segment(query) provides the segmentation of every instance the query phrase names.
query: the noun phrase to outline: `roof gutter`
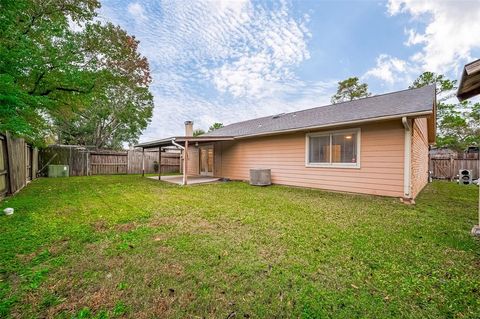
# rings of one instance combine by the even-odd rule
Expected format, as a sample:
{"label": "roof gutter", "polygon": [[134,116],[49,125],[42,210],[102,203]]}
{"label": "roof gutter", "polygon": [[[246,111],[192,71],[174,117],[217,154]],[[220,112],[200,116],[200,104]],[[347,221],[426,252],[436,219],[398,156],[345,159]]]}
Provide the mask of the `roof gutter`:
{"label": "roof gutter", "polygon": [[353,121],[339,122],[329,124],[314,126],[298,128],[284,130],[278,131],[257,133],[253,134],[245,135],[234,137],[234,139],[240,139],[254,137],[258,136],[273,135],[311,130],[327,128],[339,126],[358,124],[381,121],[397,119],[405,117],[417,117],[428,116],[433,114],[433,110],[429,111],[417,112],[411,113],[394,115],[390,116],[379,117],[366,119]]}
{"label": "roof gutter", "polygon": [[412,129],[410,121],[407,117],[402,117],[402,123],[404,127],[404,198],[409,199],[412,197],[411,194],[411,151],[412,133]]}
{"label": "roof gutter", "polygon": [[[175,142],[175,138],[172,138],[171,141],[172,144],[177,147],[181,149],[183,152],[182,151],[183,157],[183,180],[182,185],[187,185],[187,155],[185,151],[185,147],[184,147],[179,144]],[[186,146],[188,146],[188,140],[186,143]]]}
{"label": "roof gutter", "polygon": [[175,142],[175,138],[174,137],[171,141],[172,144],[178,148],[182,149],[180,150],[185,150],[185,148],[181,145]]}

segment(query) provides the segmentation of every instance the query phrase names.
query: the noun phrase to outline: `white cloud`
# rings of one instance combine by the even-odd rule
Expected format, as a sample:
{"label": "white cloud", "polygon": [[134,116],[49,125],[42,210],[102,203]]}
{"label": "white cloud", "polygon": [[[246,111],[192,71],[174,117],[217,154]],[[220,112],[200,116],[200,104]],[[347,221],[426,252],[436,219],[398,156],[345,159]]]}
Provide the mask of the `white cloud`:
{"label": "white cloud", "polygon": [[400,81],[414,72],[417,74],[423,71],[430,71],[450,75],[456,77],[460,66],[472,59],[471,55],[474,50],[480,49],[480,42],[477,37],[480,33],[480,0],[464,1],[412,0],[390,0],[387,5],[387,11],[391,16],[406,14],[412,17],[411,23],[413,27],[406,29],[407,39],[404,44],[409,47],[418,47],[418,51],[410,55],[404,62],[403,68],[393,64],[399,58],[379,56],[377,60],[377,65],[365,74],[369,76],[374,76],[387,82],[396,81],[395,73]]}
{"label": "white cloud", "polygon": [[288,17],[288,10],[283,6],[280,10],[271,12],[261,11],[252,13],[247,26],[249,39],[246,47],[242,48],[242,54],[237,58],[207,72],[212,79],[217,89],[223,92],[228,92],[236,97],[245,96],[262,96],[272,93],[279,82],[285,82],[295,78],[291,68],[309,58],[309,54],[306,41],[310,36],[303,25]]}
{"label": "white cloud", "polygon": [[183,133],[184,120],[193,120],[196,127],[205,129],[215,121],[229,123],[258,116],[298,109],[304,106],[319,106],[323,98],[318,94],[330,89],[329,84],[313,83],[314,90],[295,76],[296,67],[303,61],[309,58],[308,41],[311,36],[307,26],[308,16],[304,15],[294,18],[287,3],[252,3],[248,0],[230,1],[144,1],[130,4],[127,9],[134,20],[124,17],[125,10],[114,1],[104,0],[101,15],[106,19],[122,25],[140,41],[140,52],[149,58],[153,79],[151,88],[155,98],[154,116],[151,124],[142,137],[141,141]]}
{"label": "white cloud", "polygon": [[155,108],[152,123],[140,140],[147,141],[170,136],[181,135],[185,132],[183,124],[185,120],[193,120],[195,129],[200,128],[207,130],[210,125],[215,122],[221,122],[225,125],[244,120],[286,112],[326,105],[330,104],[330,98],[337,85],[337,80],[325,82],[303,83],[298,82],[284,88],[284,94],[277,96],[271,96],[259,99],[240,99],[233,102],[226,102],[220,98],[214,99],[188,95],[180,97],[169,97],[157,93],[154,89],[155,103],[159,107]]}
{"label": "white cloud", "polygon": [[403,60],[385,54],[381,54],[376,61],[376,66],[365,73],[364,78],[372,77],[372,76],[380,79],[392,85],[403,73],[407,72],[407,62]]}
{"label": "white cloud", "polygon": [[129,13],[132,15],[137,22],[146,20],[148,19],[146,15],[145,16],[145,11],[143,7],[140,3],[136,2],[134,3],[130,3],[127,8]]}
{"label": "white cloud", "polygon": [[427,39],[426,38],[424,34],[421,34],[416,31],[417,30],[411,29],[409,29],[404,32],[407,34],[408,34],[408,38],[406,42],[404,44],[407,46],[412,46],[417,45],[423,43],[425,43]]}
{"label": "white cloud", "polygon": [[390,0],[388,6],[389,14],[394,15],[402,13],[408,13],[415,19],[426,21],[426,26],[423,32],[412,29],[409,38],[408,43],[413,44],[423,44],[421,52],[414,57],[414,61],[420,64],[423,69],[443,73],[449,71],[458,65],[459,61],[464,61],[471,58],[470,54],[473,49],[480,48],[480,43],[477,35],[480,35],[480,1],[448,1],[428,0],[424,1],[412,0]]}

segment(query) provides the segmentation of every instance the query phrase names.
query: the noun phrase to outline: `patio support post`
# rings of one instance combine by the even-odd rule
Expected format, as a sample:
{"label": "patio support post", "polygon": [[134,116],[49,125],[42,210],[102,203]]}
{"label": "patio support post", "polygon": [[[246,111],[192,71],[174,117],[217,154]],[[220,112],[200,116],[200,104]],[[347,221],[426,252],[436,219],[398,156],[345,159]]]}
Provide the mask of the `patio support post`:
{"label": "patio support post", "polygon": [[188,181],[187,180],[188,158],[188,140],[185,141],[184,153],[183,174],[183,185],[187,185]]}
{"label": "patio support post", "polygon": [[145,173],[145,161],[144,152],[144,148],[142,148],[142,177],[144,177]]}
{"label": "patio support post", "polygon": [[158,159],[158,163],[159,177],[158,177],[160,182],[161,178],[161,174],[162,168],[161,160],[162,158],[161,153],[162,149],[161,151],[161,146],[159,146],[158,150],[159,154]]}

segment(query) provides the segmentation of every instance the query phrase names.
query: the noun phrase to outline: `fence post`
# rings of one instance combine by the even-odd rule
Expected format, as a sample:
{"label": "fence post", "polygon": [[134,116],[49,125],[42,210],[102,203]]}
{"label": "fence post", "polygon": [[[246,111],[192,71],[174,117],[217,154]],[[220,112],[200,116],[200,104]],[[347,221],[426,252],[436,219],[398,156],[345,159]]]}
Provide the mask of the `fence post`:
{"label": "fence post", "polygon": [[454,179],[454,163],[453,156],[450,156],[450,181],[453,181]]}
{"label": "fence post", "polygon": [[161,180],[162,166],[161,160],[162,160],[161,150],[161,146],[159,146],[158,151],[159,152],[158,161],[159,177],[159,181]]}
{"label": "fence post", "polygon": [[129,149],[127,152],[127,173],[126,171],[127,175],[128,175],[130,171],[130,154],[131,150]]}
{"label": "fence post", "polygon": [[144,148],[142,148],[142,177],[144,177],[145,173],[145,159],[144,152]]}
{"label": "fence post", "polygon": [[90,153],[88,149],[87,149],[85,153],[86,155],[86,175],[89,176],[90,174]]}

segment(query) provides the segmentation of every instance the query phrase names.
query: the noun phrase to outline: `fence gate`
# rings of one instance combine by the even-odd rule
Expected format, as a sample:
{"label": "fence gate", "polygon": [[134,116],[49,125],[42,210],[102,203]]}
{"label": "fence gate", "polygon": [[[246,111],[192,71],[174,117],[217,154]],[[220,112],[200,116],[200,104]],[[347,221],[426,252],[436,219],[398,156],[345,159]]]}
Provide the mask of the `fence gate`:
{"label": "fence gate", "polygon": [[434,178],[447,179],[453,178],[453,172],[452,168],[451,161],[450,159],[434,159],[436,160],[431,160],[431,167],[432,175]]}
{"label": "fence gate", "polygon": [[92,152],[90,155],[90,174],[93,175],[118,174],[127,174],[128,161],[128,157],[127,153],[96,153]]}
{"label": "fence gate", "polygon": [[479,176],[479,170],[480,159],[467,159],[445,158],[431,158],[430,161],[429,169],[431,172],[433,178],[440,179],[449,179],[451,180],[456,178],[458,174],[459,170],[464,169],[471,170],[472,172],[473,179],[477,179]]}

